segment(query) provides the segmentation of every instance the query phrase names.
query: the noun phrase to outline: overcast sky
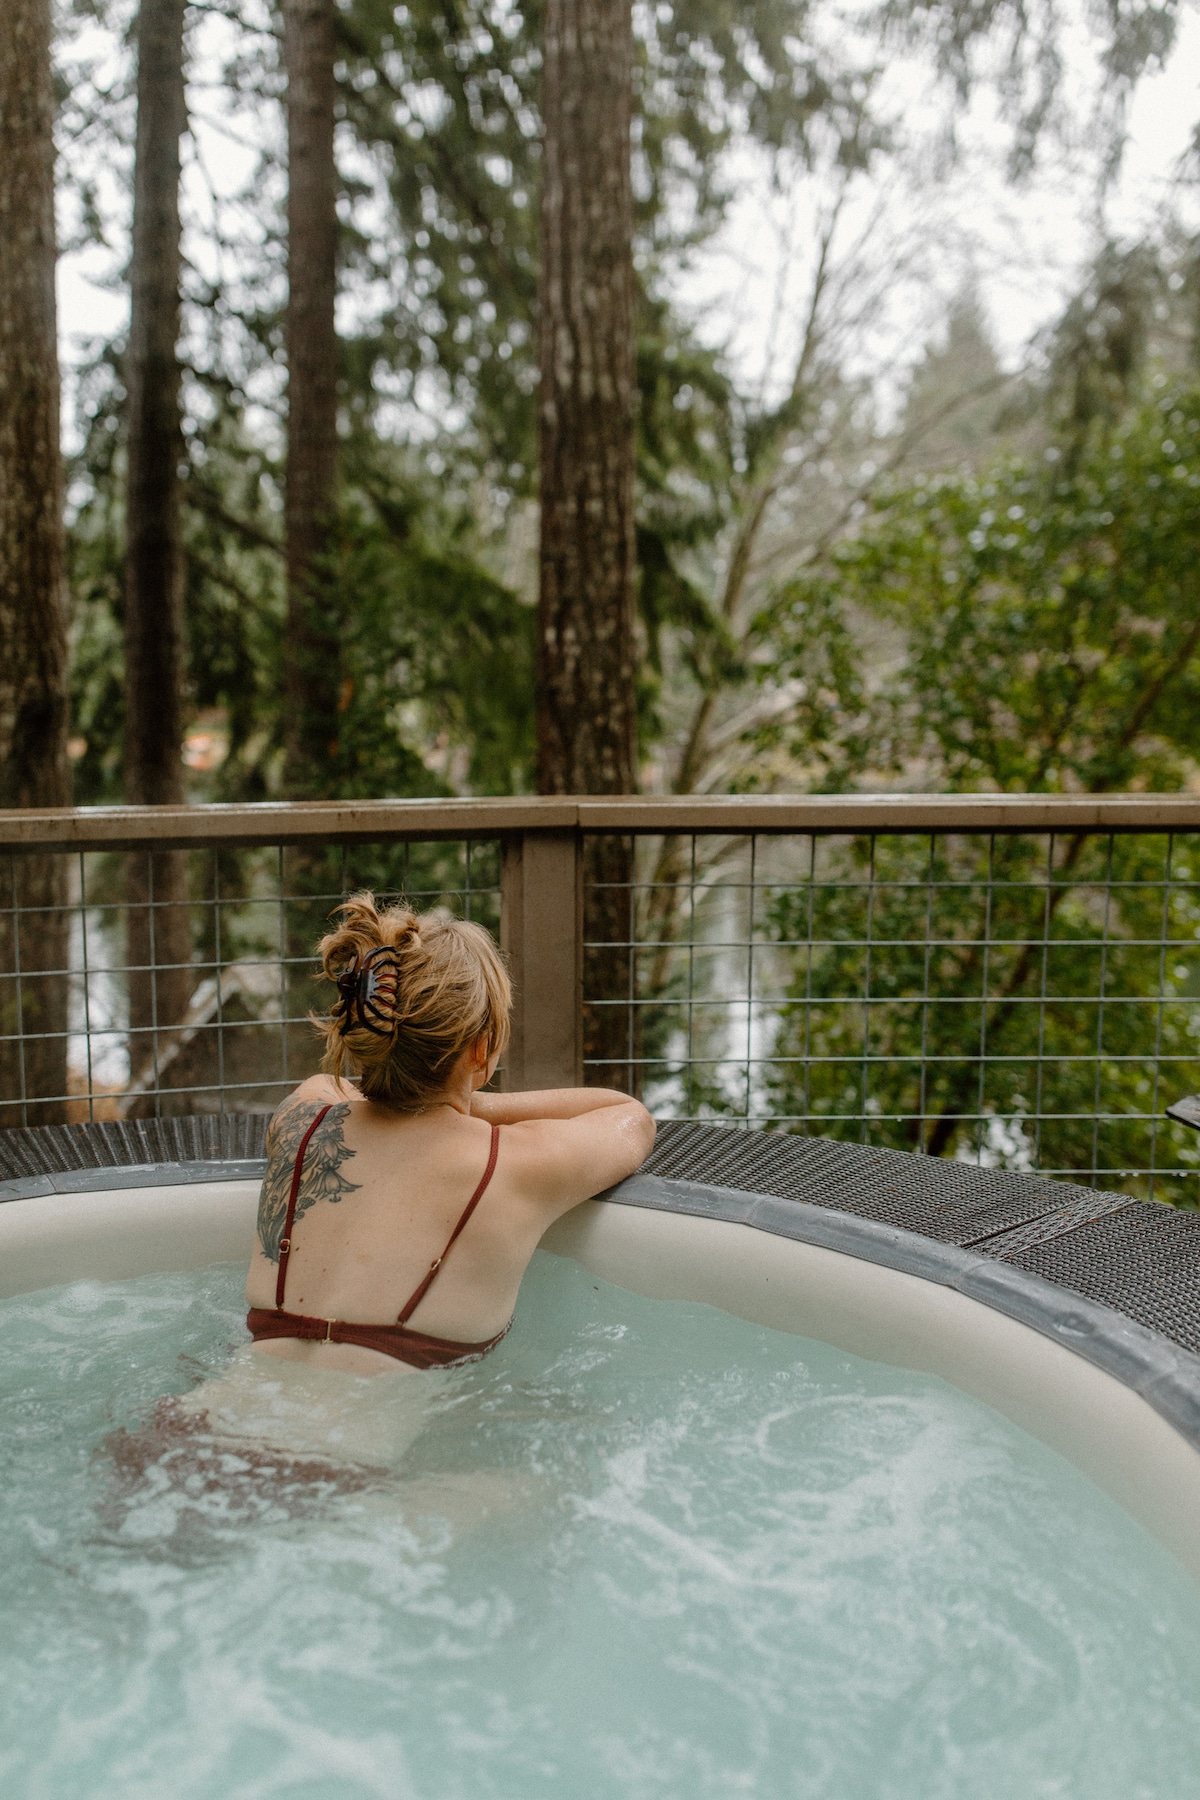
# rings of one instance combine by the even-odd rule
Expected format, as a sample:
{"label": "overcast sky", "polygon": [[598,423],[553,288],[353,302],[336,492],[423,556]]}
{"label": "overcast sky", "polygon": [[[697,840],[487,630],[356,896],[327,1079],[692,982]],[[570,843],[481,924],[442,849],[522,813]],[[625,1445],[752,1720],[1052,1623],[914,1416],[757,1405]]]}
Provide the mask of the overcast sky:
{"label": "overcast sky", "polygon": [[[881,200],[884,221],[898,241],[915,237],[922,247],[893,288],[873,336],[864,343],[865,373],[898,372],[918,353],[953,295],[973,279],[1004,362],[1015,367],[1037,331],[1057,315],[1104,228],[1119,237],[1137,236],[1171,203],[1198,227],[1197,185],[1183,193],[1172,179],[1200,121],[1200,11],[1182,14],[1178,42],[1165,71],[1144,79],[1129,113],[1129,136],[1119,177],[1101,200],[1098,190],[1099,152],[1086,130],[1098,81],[1094,50],[1080,31],[1069,51],[1071,100],[1077,120],[1072,143],[1046,142],[1032,180],[1015,187],[1004,176],[1007,129],[992,99],[982,93],[956,124],[959,154],[953,168],[940,179],[935,145],[945,114],[945,95],[930,94],[927,77],[910,64],[892,69],[892,104],[917,137],[907,167],[886,176],[886,190],[868,181],[848,207],[842,238],[848,239]],[[723,232],[679,283],[677,293],[709,339],[727,344],[740,369],[769,383],[788,359],[787,322],[797,331],[812,272],[812,247],[822,206],[813,185],[800,180],[785,194],[772,193],[765,164],[745,158],[741,195]]]}

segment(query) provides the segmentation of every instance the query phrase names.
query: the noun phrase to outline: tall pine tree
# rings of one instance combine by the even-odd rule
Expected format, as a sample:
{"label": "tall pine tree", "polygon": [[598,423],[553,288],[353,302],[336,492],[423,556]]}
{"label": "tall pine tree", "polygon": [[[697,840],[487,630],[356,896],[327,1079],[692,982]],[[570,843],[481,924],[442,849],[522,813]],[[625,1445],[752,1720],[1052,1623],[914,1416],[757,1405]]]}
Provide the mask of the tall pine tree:
{"label": "tall pine tree", "polygon": [[[637,775],[637,659],[635,629],[635,434],[633,212],[631,153],[633,40],[630,0],[547,0],[543,32],[543,151],[539,301],[540,568],[536,699],[539,790],[544,793],[631,793]],[[603,1005],[589,1009],[583,1051],[604,1082],[623,1072],[626,1085],[635,1085],[635,1010],[610,1004],[629,992],[632,846],[612,837],[589,840],[586,855],[589,941],[598,944],[585,971],[585,990]]]}
{"label": "tall pine tree", "polygon": [[[126,358],[128,460],[124,581],[125,725],[125,797],[130,804],[182,805],[183,566],[180,473],[184,450],[180,416],[180,371],[177,351],[180,323],[180,140],[186,124],[183,39],[186,0],[141,0],[138,22],[137,124],[131,270],[131,323]],[[183,1018],[191,992],[191,947],[187,900],[187,862],[182,852],[130,856],[127,874],[131,1060],[135,1073],[154,1060],[157,1032]]]}
{"label": "tall pine tree", "polygon": [[[67,625],[55,290],[53,91],[50,58],[50,0],[9,0],[0,34],[0,429],[0,807],[61,807],[71,798],[67,760]],[[66,1091],[66,889],[62,858],[12,859],[0,888],[0,1124],[48,1123],[63,1115],[58,1100]]]}
{"label": "tall pine tree", "polygon": [[287,628],[285,650],[285,785],[292,796],[303,799],[334,791],[340,656],[333,586],[329,576],[330,529],[336,504],[338,348],[335,325],[337,245],[337,178],[334,155],[334,67],[336,18],[333,0],[284,0],[284,49],[287,83],[288,187],[288,295],[286,329],[288,368],[288,441],[286,483]]}

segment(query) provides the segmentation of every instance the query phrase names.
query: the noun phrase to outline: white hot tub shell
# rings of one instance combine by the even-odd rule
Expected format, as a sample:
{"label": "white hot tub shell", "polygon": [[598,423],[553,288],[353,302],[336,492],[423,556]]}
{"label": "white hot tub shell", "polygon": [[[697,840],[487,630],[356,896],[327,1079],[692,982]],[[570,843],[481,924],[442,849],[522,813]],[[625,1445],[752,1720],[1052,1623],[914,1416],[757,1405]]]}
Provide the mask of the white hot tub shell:
{"label": "white hot tub shell", "polygon": [[[712,1216],[714,1189],[680,1194],[689,1185],[636,1176],[612,1197],[587,1203],[554,1225],[542,1247],[576,1259],[599,1277],[646,1296],[702,1302],[763,1325],[817,1339],[862,1357],[939,1376],[997,1411],[1069,1459],[1157,1537],[1194,1576],[1200,1577],[1200,1453],[1185,1425],[1193,1358],[1116,1316],[1100,1361],[1091,1303],[1056,1300],[1053,1321],[1034,1325],[1005,1311],[1005,1283],[984,1300],[953,1284],[979,1260],[908,1238],[906,1233],[855,1230],[863,1242],[838,1248],[794,1234],[790,1221],[819,1209],[792,1208],[787,1235],[766,1224]],[[221,1179],[50,1194],[0,1205],[0,1295],[8,1296],[82,1279],[113,1280],[248,1259],[254,1232],[258,1181]],[[1025,1282],[1015,1305],[1047,1284]],[[818,1220],[809,1236],[839,1228]],[[894,1264],[907,1257],[922,1274]]]}

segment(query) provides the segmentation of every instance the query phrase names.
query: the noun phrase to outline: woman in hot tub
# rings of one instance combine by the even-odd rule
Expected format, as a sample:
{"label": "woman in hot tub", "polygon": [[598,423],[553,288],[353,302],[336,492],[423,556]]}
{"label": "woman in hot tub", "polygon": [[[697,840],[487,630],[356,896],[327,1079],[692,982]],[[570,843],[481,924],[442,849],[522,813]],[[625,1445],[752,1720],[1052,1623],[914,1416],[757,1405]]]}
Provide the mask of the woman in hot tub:
{"label": "woman in hot tub", "polygon": [[486,1355],[509,1329],[521,1278],[542,1235],[557,1217],[636,1170],[653,1146],[655,1124],[640,1102],[608,1089],[563,1089],[520,1094],[484,1094],[509,1034],[510,984],[493,941],[480,925],[398,907],[380,912],[367,893],[341,907],[342,921],[318,946],[324,974],[339,990],[324,1030],[323,1073],[304,1082],[277,1110],[270,1125],[256,1247],[247,1282],[248,1325],[260,1354],[366,1375],[450,1366]]}
{"label": "woman in hot tub", "polygon": [[237,1354],[222,1374],[167,1405],[173,1424],[292,1453],[395,1466],[426,1417],[425,1382],[370,1381],[345,1386],[345,1377],[407,1376],[478,1360],[494,1348],[508,1331],[522,1276],[542,1235],[560,1215],[636,1170],[653,1146],[655,1123],[637,1100],[603,1089],[561,1089],[519,1094],[484,1093],[509,1034],[510,984],[494,942],[482,927],[438,913],[419,915],[402,906],[380,911],[370,894],[359,894],[340,907],[341,922],[318,946],[324,974],[338,989],[329,1014],[319,1023],[325,1042],[322,1073],[305,1081],[280,1105],[269,1126],[256,1244],[246,1287],[253,1346]]}

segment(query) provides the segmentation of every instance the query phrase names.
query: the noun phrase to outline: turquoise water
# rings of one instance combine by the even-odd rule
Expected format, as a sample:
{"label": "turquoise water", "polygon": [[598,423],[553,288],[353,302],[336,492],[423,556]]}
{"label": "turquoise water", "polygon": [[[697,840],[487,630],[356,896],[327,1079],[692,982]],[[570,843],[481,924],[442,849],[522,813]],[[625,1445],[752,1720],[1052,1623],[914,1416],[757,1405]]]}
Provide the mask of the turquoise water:
{"label": "turquoise water", "polygon": [[[325,1376],[359,1435],[387,1444],[373,1473],[268,1461],[153,1422],[155,1399],[195,1388],[241,1338],[241,1268],[58,1288],[0,1305],[0,1385],[6,1434],[0,1574],[0,1795],[14,1800],[670,1800],[1066,1800],[1184,1800],[1200,1788],[1200,1594],[1141,1529],[1055,1455],[951,1388],[688,1304],[649,1302],[598,1282],[573,1263],[539,1254],[525,1282],[516,1329],[491,1359],[465,1370],[372,1382]],[[381,1408],[404,1419],[389,1437]]]}

